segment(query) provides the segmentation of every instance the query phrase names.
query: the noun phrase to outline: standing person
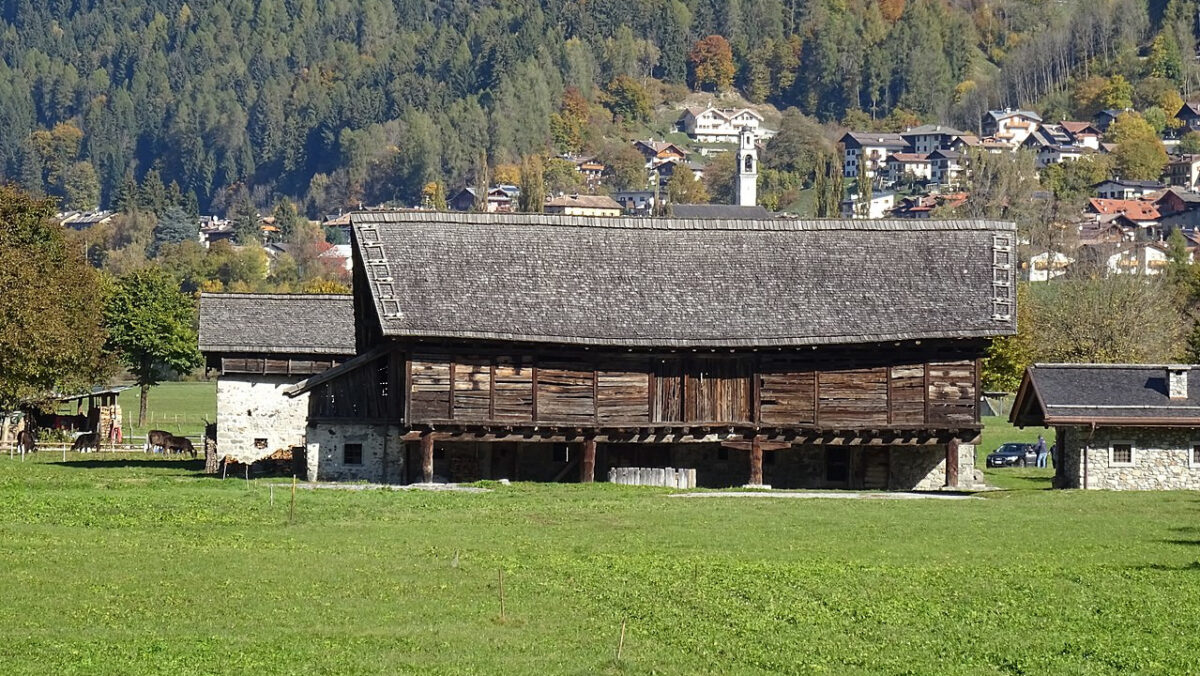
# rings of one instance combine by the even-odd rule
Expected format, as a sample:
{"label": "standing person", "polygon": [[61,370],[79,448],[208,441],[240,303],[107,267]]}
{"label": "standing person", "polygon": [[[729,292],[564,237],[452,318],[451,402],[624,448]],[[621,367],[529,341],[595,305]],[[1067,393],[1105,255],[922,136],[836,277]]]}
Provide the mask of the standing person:
{"label": "standing person", "polygon": [[1049,467],[1055,467],[1057,462],[1056,460],[1057,448],[1057,444],[1052,444],[1049,448],[1048,455]]}
{"label": "standing person", "polygon": [[1041,468],[1046,467],[1047,449],[1046,443],[1043,436],[1039,434],[1037,442],[1034,448],[1036,455],[1036,467]]}

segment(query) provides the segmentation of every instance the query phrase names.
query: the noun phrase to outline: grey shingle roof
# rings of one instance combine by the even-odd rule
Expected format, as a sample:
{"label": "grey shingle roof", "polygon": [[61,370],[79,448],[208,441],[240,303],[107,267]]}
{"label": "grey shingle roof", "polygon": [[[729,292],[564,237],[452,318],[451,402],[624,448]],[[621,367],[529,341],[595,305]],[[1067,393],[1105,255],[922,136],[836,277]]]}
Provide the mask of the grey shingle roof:
{"label": "grey shingle roof", "polygon": [[199,342],[201,351],[211,353],[236,352],[242,353],[351,355],[355,353],[355,330],[352,295],[277,294],[205,294],[200,298]]}
{"label": "grey shingle roof", "polygon": [[1135,425],[1137,421],[1151,418],[1162,419],[1200,419],[1200,365],[1188,372],[1188,398],[1171,400],[1167,387],[1167,365],[1039,364],[1028,369],[1031,389],[1022,392],[1023,397],[1035,396],[1042,410],[1032,407],[1033,415],[1020,423],[1039,424],[1065,420],[1107,419],[1127,418]]}
{"label": "grey shingle roof", "polygon": [[354,234],[383,333],[390,336],[461,338],[620,346],[685,347],[785,346],[1011,334],[1015,328],[1011,313],[996,297],[1011,295],[1012,268],[996,267],[997,244],[1013,245],[1013,224],[976,221],[835,221],[611,219],[514,214],[372,213],[354,215]]}
{"label": "grey shingle roof", "polygon": [[713,204],[675,204],[670,206],[672,217],[679,219],[769,219],[773,216],[766,208],[758,205],[752,206]]}

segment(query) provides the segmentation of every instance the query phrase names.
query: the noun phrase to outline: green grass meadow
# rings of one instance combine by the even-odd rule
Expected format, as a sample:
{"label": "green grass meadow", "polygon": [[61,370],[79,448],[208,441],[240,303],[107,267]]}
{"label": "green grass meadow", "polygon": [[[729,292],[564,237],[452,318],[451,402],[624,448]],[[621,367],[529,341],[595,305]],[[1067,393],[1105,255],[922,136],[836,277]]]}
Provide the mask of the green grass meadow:
{"label": "green grass meadow", "polygon": [[[672,498],[667,490],[606,485],[487,484],[493,491],[479,494],[367,490],[299,490],[291,524],[288,483],[257,483],[203,477],[200,463],[139,454],[71,456],[41,453],[23,462],[0,457],[0,670],[5,674],[413,673],[434,674],[1184,674],[1200,670],[1200,495],[1193,493],[1090,493],[1020,488],[963,500]],[[500,614],[499,571],[504,575],[505,611]],[[622,621],[627,626],[620,661],[616,658]]]}
{"label": "green grass meadow", "polygon": [[[216,380],[209,381],[167,382],[152,387],[149,391],[147,406],[147,420],[145,426],[138,426],[139,398],[139,388],[134,386],[120,393],[118,401],[122,409],[122,427],[124,438],[144,437],[148,429],[164,429],[179,435],[199,439],[203,436],[205,419],[211,422],[216,420]],[[62,406],[59,412],[63,414],[74,414],[77,408],[74,404]]]}

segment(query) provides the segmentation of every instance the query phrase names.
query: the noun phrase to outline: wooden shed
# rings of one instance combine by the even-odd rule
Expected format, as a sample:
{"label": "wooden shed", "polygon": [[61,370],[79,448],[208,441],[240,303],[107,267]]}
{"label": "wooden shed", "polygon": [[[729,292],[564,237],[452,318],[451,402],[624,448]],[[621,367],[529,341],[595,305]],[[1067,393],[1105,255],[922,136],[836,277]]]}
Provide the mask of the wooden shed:
{"label": "wooden shed", "polygon": [[309,478],[415,481],[493,478],[588,481],[618,466],[695,468],[700,484],[927,489],[969,485],[979,424],[979,361],[992,337],[1014,333],[1014,226],[998,222],[826,221],[666,219],[597,219],[561,216],[374,212],[353,215],[357,357],[290,389],[291,395],[309,394]]}

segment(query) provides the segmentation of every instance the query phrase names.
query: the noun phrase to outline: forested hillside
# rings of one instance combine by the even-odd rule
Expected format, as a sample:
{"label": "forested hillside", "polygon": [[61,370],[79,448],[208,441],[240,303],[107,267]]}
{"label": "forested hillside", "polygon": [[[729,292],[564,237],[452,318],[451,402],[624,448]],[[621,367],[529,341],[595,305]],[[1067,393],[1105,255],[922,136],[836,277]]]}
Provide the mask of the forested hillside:
{"label": "forested hillside", "polygon": [[[429,181],[453,187],[481,182],[487,167],[519,162],[523,157],[568,151],[608,153],[635,133],[666,132],[647,107],[676,101],[693,89],[738,88],[748,99],[855,126],[883,126],[896,119],[938,121],[975,129],[984,110],[1005,104],[1037,107],[1047,117],[1079,115],[1104,102],[1086,85],[1119,73],[1136,86],[1134,96],[1154,101],[1165,88],[1187,96],[1200,87],[1195,58],[1195,0],[552,0],[3,0],[0,28],[0,173],[29,189],[61,197],[70,208],[112,207],[153,169],[182,204],[222,212],[247,195],[265,209],[283,194],[300,200],[311,216],[362,201],[417,201]],[[710,34],[727,37],[732,59],[700,42]]]}

